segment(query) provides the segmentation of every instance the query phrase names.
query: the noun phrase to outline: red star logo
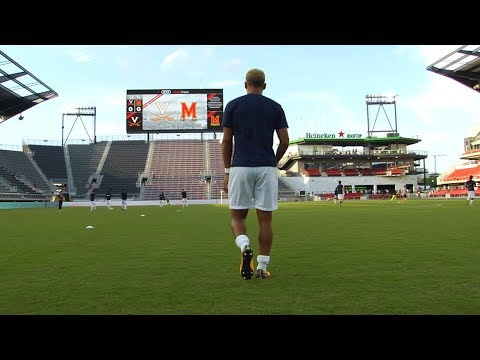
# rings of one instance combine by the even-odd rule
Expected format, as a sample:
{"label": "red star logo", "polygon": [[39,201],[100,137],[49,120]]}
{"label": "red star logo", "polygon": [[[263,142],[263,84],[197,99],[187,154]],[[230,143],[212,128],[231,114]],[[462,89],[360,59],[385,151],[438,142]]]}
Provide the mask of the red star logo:
{"label": "red star logo", "polygon": [[344,137],[344,134],[346,134],[342,131],[341,131],[337,134],[339,134],[339,137]]}

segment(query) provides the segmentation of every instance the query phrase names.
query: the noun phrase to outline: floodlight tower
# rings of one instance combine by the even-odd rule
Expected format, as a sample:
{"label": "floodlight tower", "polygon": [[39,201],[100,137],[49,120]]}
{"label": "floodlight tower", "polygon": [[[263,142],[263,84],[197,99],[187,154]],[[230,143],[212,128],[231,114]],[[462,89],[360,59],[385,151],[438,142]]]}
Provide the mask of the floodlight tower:
{"label": "floodlight tower", "polygon": [[[89,134],[87,129],[81,117],[86,116],[93,117],[93,143],[96,143],[96,107],[78,107],[66,112],[62,116],[62,146],[64,146],[68,139],[78,119],[79,119],[83,126],[91,143],[92,141]],[[74,122],[65,140],[64,139],[64,130],[65,116],[75,116]]]}
{"label": "floodlight tower", "polygon": [[438,175],[436,169],[437,169],[436,165],[437,157],[444,156],[448,156],[445,154],[435,154],[431,155],[434,157],[434,174],[435,176]]}
{"label": "floodlight tower", "polygon": [[[398,136],[397,122],[396,105],[396,97],[399,95],[366,95],[367,115],[367,121],[368,137],[372,137],[373,133],[380,132],[385,132],[395,134],[392,136]],[[377,122],[380,109],[382,109],[386,117],[387,121],[390,126],[390,129],[383,129],[375,130],[375,126]],[[392,127],[392,124],[385,109],[385,105],[393,105],[394,113],[394,124]],[[369,108],[372,106],[378,106],[375,118],[371,127],[370,113]]]}

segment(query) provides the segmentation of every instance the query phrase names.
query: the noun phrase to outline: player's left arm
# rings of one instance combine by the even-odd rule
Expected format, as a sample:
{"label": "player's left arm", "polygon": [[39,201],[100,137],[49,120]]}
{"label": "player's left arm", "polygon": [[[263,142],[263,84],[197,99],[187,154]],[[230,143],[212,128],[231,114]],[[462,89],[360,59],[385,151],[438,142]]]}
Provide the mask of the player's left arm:
{"label": "player's left arm", "polygon": [[[231,165],[231,159],[233,151],[233,129],[228,127],[223,127],[222,149],[222,153],[224,168],[229,170]],[[229,173],[225,173],[224,175],[223,188],[224,193],[228,193],[228,187]]]}

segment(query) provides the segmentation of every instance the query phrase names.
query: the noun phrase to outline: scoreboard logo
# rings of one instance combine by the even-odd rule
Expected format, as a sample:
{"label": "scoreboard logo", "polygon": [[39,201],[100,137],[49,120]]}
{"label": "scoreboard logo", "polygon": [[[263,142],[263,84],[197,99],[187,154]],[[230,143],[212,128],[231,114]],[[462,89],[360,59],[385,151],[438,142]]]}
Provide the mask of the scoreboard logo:
{"label": "scoreboard logo", "polygon": [[127,133],[129,128],[132,129],[136,128],[137,130],[141,130],[142,126],[142,119],[143,103],[143,99],[127,99]]}
{"label": "scoreboard logo", "polygon": [[219,126],[221,126],[220,119],[220,115],[216,114],[215,116],[216,112],[209,112],[208,115],[208,117],[210,121],[210,126],[214,127]]}

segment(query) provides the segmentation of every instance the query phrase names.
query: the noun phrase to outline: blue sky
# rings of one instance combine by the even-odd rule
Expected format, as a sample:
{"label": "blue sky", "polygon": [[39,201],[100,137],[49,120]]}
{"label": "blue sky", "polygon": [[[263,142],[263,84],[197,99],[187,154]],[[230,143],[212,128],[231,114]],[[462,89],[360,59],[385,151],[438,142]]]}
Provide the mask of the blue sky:
{"label": "blue sky", "polygon": [[[283,105],[289,123],[291,140],[301,138],[307,133],[346,133],[367,135],[368,123],[376,120],[374,130],[385,129],[394,124],[393,107],[385,107],[390,112],[367,115],[365,96],[369,94],[396,94],[397,129],[401,136],[419,138],[421,142],[409,148],[425,151],[429,154],[425,164],[429,171],[443,172],[459,161],[465,137],[476,135],[480,123],[479,94],[456,81],[426,70],[427,66],[462,45],[423,45],[419,46],[393,45],[251,45],[202,46],[198,45],[117,45],[70,46],[62,45],[10,45],[0,47],[2,51],[57,92],[58,97],[37,105],[23,113],[24,119],[12,118],[0,124],[0,148],[19,150],[23,140],[48,140],[61,142],[62,115],[68,108],[96,106],[96,137],[126,136],[125,109],[126,89],[220,88],[224,89],[224,103],[245,93],[243,83],[246,70],[256,67],[265,70],[267,86],[264,95],[273,98]],[[82,125],[78,123],[72,128],[74,118],[66,118],[64,135],[72,139],[88,138]],[[83,117],[88,132],[93,136],[93,121]],[[378,108],[370,107],[370,112]]]}

